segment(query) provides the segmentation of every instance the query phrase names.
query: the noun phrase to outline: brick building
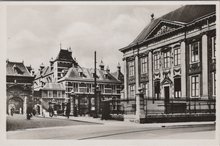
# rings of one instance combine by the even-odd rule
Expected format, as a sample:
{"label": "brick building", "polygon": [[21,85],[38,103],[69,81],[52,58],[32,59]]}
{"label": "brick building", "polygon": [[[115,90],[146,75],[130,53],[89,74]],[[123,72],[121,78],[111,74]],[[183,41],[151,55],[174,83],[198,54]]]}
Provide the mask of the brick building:
{"label": "brick building", "polygon": [[15,113],[25,114],[26,112],[27,106],[32,106],[33,85],[34,77],[31,73],[31,68],[29,67],[30,71],[24,64],[24,62],[14,62],[7,60],[6,63],[6,79],[7,99],[7,104],[6,109],[8,115],[13,107]]}
{"label": "brick building", "polygon": [[[90,114],[94,108],[94,73],[94,69],[81,67],[76,60],[72,58],[72,52],[70,48],[68,49],[60,49],[59,53],[55,59],[51,59],[50,66],[45,67],[44,65],[41,65],[39,71],[36,75],[34,84],[35,96],[37,102],[38,100],[38,105],[44,106],[41,108],[47,108],[49,103],[49,102],[54,103],[58,110],[65,110],[65,106],[66,102],[70,102],[71,110],[71,114],[75,113],[73,108],[77,106],[76,111],[79,115]],[[117,66],[117,71],[112,73],[110,71],[109,67],[105,67],[104,63],[101,61],[99,67],[96,72],[98,91],[98,95],[100,100],[116,98],[120,99],[123,81],[123,76],[120,65]]]}

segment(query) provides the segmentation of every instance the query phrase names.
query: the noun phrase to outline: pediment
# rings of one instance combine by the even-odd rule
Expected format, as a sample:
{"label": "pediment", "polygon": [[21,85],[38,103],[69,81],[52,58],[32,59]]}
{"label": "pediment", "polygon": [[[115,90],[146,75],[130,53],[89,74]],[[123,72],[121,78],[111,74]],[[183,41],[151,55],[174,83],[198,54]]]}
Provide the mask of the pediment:
{"label": "pediment", "polygon": [[184,24],[179,22],[164,20],[162,20],[158,22],[153,29],[152,29],[147,37],[148,38],[146,39],[155,37],[160,36],[167,33],[172,31],[176,29],[184,26]]}
{"label": "pediment", "polygon": [[162,82],[160,83],[163,85],[168,84],[172,84],[172,82],[170,78],[166,76]]}

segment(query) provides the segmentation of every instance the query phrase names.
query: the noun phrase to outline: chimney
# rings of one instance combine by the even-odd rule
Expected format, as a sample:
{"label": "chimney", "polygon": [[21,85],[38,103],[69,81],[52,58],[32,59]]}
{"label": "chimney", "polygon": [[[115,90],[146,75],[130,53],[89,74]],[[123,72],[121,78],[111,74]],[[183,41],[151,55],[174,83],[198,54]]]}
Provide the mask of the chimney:
{"label": "chimney", "polygon": [[43,63],[41,63],[40,67],[39,71],[40,69],[40,74],[42,74],[42,71],[44,68],[45,67]]}
{"label": "chimney", "polygon": [[154,13],[152,13],[151,16],[151,21],[155,20],[154,19]]}
{"label": "chimney", "polygon": [[119,62],[118,63],[117,68],[119,73],[121,70],[121,66]]}
{"label": "chimney", "polygon": [[67,49],[68,51],[71,55],[69,56],[72,56],[72,51],[71,46]]}
{"label": "chimney", "polygon": [[52,71],[53,69],[53,58],[51,58],[49,62],[50,62],[50,67]]}
{"label": "chimney", "polygon": [[110,70],[108,65],[106,68],[107,73],[110,73]]}
{"label": "chimney", "polygon": [[101,61],[99,66],[100,68],[100,70],[104,70],[104,64],[102,60]]}

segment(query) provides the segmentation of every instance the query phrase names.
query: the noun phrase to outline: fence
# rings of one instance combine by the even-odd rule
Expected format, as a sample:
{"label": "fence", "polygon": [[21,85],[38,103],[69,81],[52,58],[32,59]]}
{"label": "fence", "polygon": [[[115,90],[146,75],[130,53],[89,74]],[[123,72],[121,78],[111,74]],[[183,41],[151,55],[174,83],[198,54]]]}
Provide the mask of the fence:
{"label": "fence", "polygon": [[[215,99],[209,99],[189,98],[184,97],[186,98],[181,97],[183,98],[176,98],[167,100],[163,99],[154,99],[152,98],[148,99],[144,99],[140,101],[140,106],[144,111],[146,115],[171,114],[185,114],[206,113],[215,113],[216,109],[216,103]],[[136,100],[134,99],[116,99],[110,101],[110,114],[120,114],[131,115],[135,115],[136,109]]]}

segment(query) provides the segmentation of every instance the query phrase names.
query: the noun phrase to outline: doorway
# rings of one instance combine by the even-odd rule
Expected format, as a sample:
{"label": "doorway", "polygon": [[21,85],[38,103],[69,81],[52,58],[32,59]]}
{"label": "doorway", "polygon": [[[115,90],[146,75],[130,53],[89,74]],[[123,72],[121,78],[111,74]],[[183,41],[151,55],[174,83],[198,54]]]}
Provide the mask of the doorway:
{"label": "doorway", "polygon": [[165,103],[169,103],[170,95],[170,91],[169,86],[165,86],[164,88],[165,102]]}
{"label": "doorway", "polygon": [[165,99],[164,100],[165,112],[166,114],[169,113],[169,105],[170,95],[170,91],[169,86],[165,86],[164,89],[164,93]]}

